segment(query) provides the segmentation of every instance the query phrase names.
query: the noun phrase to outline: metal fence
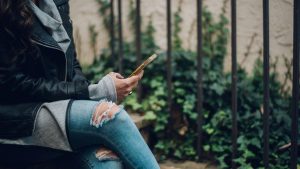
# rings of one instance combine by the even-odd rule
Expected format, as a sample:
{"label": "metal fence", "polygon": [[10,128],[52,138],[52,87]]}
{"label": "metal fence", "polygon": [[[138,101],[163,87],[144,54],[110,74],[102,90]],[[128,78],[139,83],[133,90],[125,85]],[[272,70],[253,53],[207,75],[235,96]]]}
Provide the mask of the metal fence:
{"label": "metal fence", "polygon": [[[297,145],[298,133],[298,118],[299,88],[299,77],[300,33],[300,3],[298,0],[294,0],[294,17],[293,42],[293,73],[291,119],[292,119],[291,132],[291,152],[290,169],[297,169],[297,157],[298,149]],[[264,107],[263,118],[263,160],[265,168],[269,168],[269,109],[270,105],[269,80],[269,69],[270,71],[269,58],[270,49],[269,40],[269,0],[263,0],[263,53],[264,57],[263,62],[263,74],[264,94],[263,109]],[[231,168],[237,168],[237,167],[233,159],[237,158],[237,138],[238,134],[237,121],[237,108],[238,104],[237,99],[237,85],[238,81],[237,76],[237,38],[236,34],[237,30],[237,24],[236,20],[237,12],[236,0],[231,0],[231,34],[232,66],[232,148],[232,164]],[[202,147],[203,102],[203,88],[202,79],[203,75],[202,68],[202,19],[202,0],[196,0],[197,6],[197,13],[194,14],[197,16],[197,60],[198,65],[197,72],[197,110],[198,114],[197,127],[198,136],[197,143],[197,151],[200,158],[203,152]],[[118,68],[121,73],[123,70],[122,66],[123,58],[123,44],[122,21],[122,0],[118,0],[118,55],[116,58],[115,47],[115,33],[114,29],[115,25],[114,6],[114,0],[111,0],[111,52],[114,59],[118,58]],[[171,34],[172,30],[171,19],[172,21],[171,0],[166,0],[167,29],[167,74],[168,96],[168,107],[171,111],[172,101],[172,73],[171,69],[172,57],[172,38]],[[137,64],[141,63],[141,0],[136,0],[136,50]],[[140,95],[140,86],[138,89],[138,98]]]}

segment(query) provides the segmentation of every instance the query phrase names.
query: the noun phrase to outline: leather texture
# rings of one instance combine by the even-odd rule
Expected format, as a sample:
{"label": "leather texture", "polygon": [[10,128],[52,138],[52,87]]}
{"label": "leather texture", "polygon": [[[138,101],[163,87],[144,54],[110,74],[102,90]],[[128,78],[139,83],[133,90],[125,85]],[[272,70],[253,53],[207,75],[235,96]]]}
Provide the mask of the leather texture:
{"label": "leather texture", "polygon": [[63,24],[71,40],[71,44],[65,54],[57,44],[57,43],[39,22],[37,19],[35,19],[32,33],[33,40],[38,50],[37,55],[39,57],[28,57],[24,63],[11,65],[5,62],[7,55],[7,37],[3,30],[0,29],[0,138],[17,138],[31,135],[32,133],[33,125],[37,110],[42,103],[60,100],[73,99],[89,99],[88,88],[89,82],[84,76],[76,56],[75,47],[72,32],[73,32],[72,23],[69,14],[69,7],[68,0],[54,0],[57,6],[63,21]]}

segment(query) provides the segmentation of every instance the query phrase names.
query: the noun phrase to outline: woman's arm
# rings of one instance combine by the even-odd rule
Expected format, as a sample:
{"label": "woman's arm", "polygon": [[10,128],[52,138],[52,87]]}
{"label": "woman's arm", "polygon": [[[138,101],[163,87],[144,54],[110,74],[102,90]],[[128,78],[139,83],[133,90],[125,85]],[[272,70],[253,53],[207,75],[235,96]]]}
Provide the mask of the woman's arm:
{"label": "woman's arm", "polygon": [[82,71],[82,69],[76,57],[76,52],[74,52],[73,68],[74,71],[72,81],[84,81],[88,83],[90,83],[86,78]]}
{"label": "woman's arm", "polygon": [[24,102],[33,101],[55,101],[65,99],[89,99],[88,86],[89,84],[85,81],[80,81],[68,82],[48,79],[41,77],[33,77],[25,73],[19,68],[10,64],[5,61],[8,56],[7,55],[8,52],[4,44],[0,42],[0,98],[2,102],[4,101],[13,102],[20,101]]}
{"label": "woman's arm", "polygon": [[89,99],[88,88],[88,83],[81,81],[69,82],[59,81],[42,78],[34,78],[21,72],[8,70],[0,66],[0,87],[1,99],[7,98],[5,99],[10,102],[15,101],[22,101],[26,102],[31,101],[54,101],[68,99]]}

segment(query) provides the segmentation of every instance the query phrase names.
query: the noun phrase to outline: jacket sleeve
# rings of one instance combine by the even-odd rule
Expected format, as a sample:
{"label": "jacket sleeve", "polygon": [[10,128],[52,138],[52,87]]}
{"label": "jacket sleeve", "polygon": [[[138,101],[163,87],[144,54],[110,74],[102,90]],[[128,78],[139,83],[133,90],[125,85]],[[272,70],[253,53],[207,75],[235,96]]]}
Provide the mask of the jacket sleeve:
{"label": "jacket sleeve", "polygon": [[5,70],[2,66],[0,69],[0,91],[1,95],[9,100],[24,101],[24,102],[31,101],[54,101],[68,99],[89,99],[88,88],[88,83],[81,81],[70,82],[60,81],[42,78],[34,78],[21,72]]}
{"label": "jacket sleeve", "polygon": [[84,81],[74,81],[68,82],[51,79],[47,79],[42,77],[33,77],[23,72],[20,66],[14,66],[5,62],[5,58],[7,58],[7,52],[4,45],[0,41],[0,97],[1,101],[15,102],[19,101],[23,102],[34,101],[54,101],[68,99],[89,99],[88,88],[88,83]]}
{"label": "jacket sleeve", "polygon": [[[76,57],[77,56],[76,52],[74,52],[73,65],[73,76],[72,81],[84,81],[89,84],[90,84],[90,83],[85,76],[82,71],[82,69]],[[72,42],[73,44],[73,40],[72,38]]]}

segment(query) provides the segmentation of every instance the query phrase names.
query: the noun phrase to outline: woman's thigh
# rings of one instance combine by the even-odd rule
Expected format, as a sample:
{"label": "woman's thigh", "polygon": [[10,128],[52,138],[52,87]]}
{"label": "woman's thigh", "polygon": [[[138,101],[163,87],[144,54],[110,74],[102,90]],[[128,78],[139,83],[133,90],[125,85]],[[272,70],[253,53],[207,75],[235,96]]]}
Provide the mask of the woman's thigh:
{"label": "woman's thigh", "polygon": [[69,113],[68,122],[69,141],[75,151],[76,150],[93,145],[102,145],[114,151],[121,159],[126,167],[131,168],[155,169],[159,167],[152,153],[139,132],[139,131],[127,113],[122,106],[118,106],[113,103],[103,100],[99,102],[82,100],[78,100],[73,102]]}

